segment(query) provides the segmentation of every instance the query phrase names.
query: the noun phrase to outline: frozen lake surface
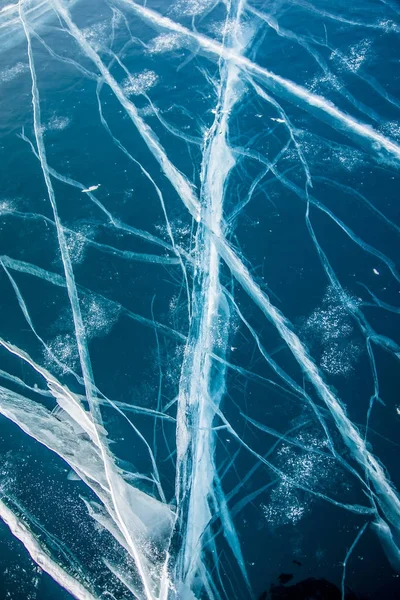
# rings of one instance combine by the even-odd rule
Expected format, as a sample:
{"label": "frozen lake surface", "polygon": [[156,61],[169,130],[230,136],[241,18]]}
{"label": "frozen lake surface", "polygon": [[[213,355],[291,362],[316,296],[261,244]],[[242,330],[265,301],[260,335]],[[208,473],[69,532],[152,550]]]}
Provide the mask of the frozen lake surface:
{"label": "frozen lake surface", "polygon": [[144,4],[129,0],[0,0],[0,469],[0,598],[18,600],[272,600],[318,598],[326,600],[394,600],[400,598],[400,368],[400,221],[399,198],[400,136],[400,4],[395,0],[149,0]]}

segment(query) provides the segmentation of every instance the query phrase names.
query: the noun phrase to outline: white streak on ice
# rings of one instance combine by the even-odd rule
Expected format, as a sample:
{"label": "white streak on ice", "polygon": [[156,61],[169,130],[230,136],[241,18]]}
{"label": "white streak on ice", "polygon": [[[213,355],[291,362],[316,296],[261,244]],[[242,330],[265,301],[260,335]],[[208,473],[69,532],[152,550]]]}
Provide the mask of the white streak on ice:
{"label": "white streak on ice", "polygon": [[[100,450],[108,490],[110,495],[116,522],[126,540],[140,576],[146,598],[152,600],[156,597],[157,581],[157,574],[151,572],[149,559],[144,554],[139,542],[140,522],[135,513],[139,507],[131,500],[135,490],[126,484],[118,473],[105,436],[102,431],[102,416],[96,394],[91,364],[75,280],[64,231],[60,221],[54,192],[48,167],[40,117],[40,101],[32,49],[30,29],[26,21],[23,9],[23,3],[19,4],[19,13],[26,37],[28,46],[28,55],[32,81],[32,102],[34,118],[34,127],[38,153],[49,198],[53,211],[59,245],[74,322],[76,339],[79,353],[87,400],[89,404],[90,416],[94,429],[97,445]],[[79,32],[82,42],[90,48],[83,35]],[[168,522],[168,508],[163,506],[164,512]],[[150,503],[152,499],[148,497]]]}

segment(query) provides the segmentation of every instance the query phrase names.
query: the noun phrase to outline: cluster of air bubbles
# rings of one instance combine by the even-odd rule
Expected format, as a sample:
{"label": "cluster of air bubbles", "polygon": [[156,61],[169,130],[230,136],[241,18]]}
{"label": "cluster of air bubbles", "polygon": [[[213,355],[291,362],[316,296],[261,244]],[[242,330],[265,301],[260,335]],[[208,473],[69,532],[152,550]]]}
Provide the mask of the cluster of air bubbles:
{"label": "cluster of air bubbles", "polygon": [[148,104],[143,107],[138,109],[139,114],[143,117],[145,118],[146,117],[154,116],[154,112],[153,107],[149,104]]}
{"label": "cluster of air bubbles", "polygon": [[109,28],[109,24],[106,20],[95,24],[82,30],[82,33],[85,38],[96,51],[98,51],[104,48],[104,43],[108,36]]}
{"label": "cluster of air bubbles", "polygon": [[176,345],[171,350],[166,361],[165,366],[165,379],[167,384],[176,392],[173,393],[178,393],[178,384],[180,376],[182,362],[184,359],[184,355],[185,349],[183,345]]}
{"label": "cluster of air bubbles", "polygon": [[237,25],[236,21],[232,19],[231,20],[227,20],[213,23],[209,28],[210,33],[211,33],[217,38],[222,38],[226,36],[230,35],[237,29]]}
{"label": "cluster of air bubbles", "polygon": [[46,123],[45,129],[49,131],[61,131],[65,129],[70,125],[71,121],[72,120],[68,117],[64,116],[60,116],[54,115],[55,116],[51,117],[47,124]]}
{"label": "cluster of air bubbles", "polygon": [[191,232],[191,225],[187,224],[177,223],[174,228],[174,237],[179,240],[182,241],[186,240],[190,238]]}
{"label": "cluster of air bubbles", "polygon": [[179,34],[175,33],[164,33],[166,34],[161,34],[149,42],[148,51],[151,54],[161,54],[165,52],[169,52],[181,48],[182,44],[182,38]]}
{"label": "cluster of air bubbles", "polygon": [[0,83],[6,83],[12,80],[22,73],[26,72],[29,68],[28,64],[23,63],[18,61],[14,66],[7,69],[1,72],[0,73]]}
{"label": "cluster of air bubbles", "polygon": [[352,171],[362,166],[364,162],[364,158],[362,153],[358,150],[347,147],[336,148],[333,155],[337,162],[344,168],[348,171]]}
{"label": "cluster of air bubbles", "polygon": [[283,474],[280,481],[271,492],[268,504],[262,506],[263,513],[269,524],[275,527],[290,524],[295,525],[312,510],[312,496],[300,488],[300,486],[312,492],[313,490],[330,487],[334,474],[334,460],[324,453],[327,444],[325,440],[308,433],[300,433],[296,438],[296,442],[304,448],[298,448],[283,442],[277,453],[277,462]]}
{"label": "cluster of air bubbles", "polygon": [[181,291],[171,296],[168,307],[169,309],[169,313],[166,318],[172,325],[174,329],[179,329],[183,326],[181,325],[186,322],[188,314],[187,311],[186,297],[184,296],[182,291]]}
{"label": "cluster of air bubbles", "polygon": [[178,16],[193,16],[200,15],[208,9],[215,3],[214,0],[178,0],[170,12]]}
{"label": "cluster of air bubbles", "polygon": [[290,524],[295,525],[309,512],[309,507],[307,502],[301,500],[296,492],[288,482],[282,480],[271,492],[269,503],[266,505],[262,505],[263,514],[268,523],[272,526],[277,527]]}
{"label": "cluster of air bubbles", "polygon": [[67,373],[69,369],[74,369],[78,365],[79,359],[78,347],[74,335],[68,333],[64,333],[58,335],[50,341],[45,350],[45,354],[46,362],[55,368],[54,364],[56,361],[58,369],[63,373]]}
{"label": "cluster of air bubbles", "polygon": [[15,473],[15,466],[16,461],[24,464],[26,461],[25,457],[18,456],[10,452],[0,454],[0,493],[3,497],[9,492],[13,485],[15,485],[16,478]]}
{"label": "cluster of air bubbles", "polygon": [[391,137],[396,140],[400,142],[400,122],[396,121],[388,121],[380,126],[379,128],[382,133],[387,136]]}
{"label": "cluster of air bubbles", "polygon": [[139,95],[147,92],[158,83],[158,76],[153,70],[146,70],[131,76],[123,81],[122,85],[124,93],[128,96],[133,95]]}
{"label": "cluster of air bubbles", "polygon": [[103,298],[92,295],[83,297],[81,309],[87,337],[91,338],[105,335],[109,333],[119,318],[120,307],[114,303]]}
{"label": "cluster of air bubbles", "polygon": [[[314,156],[317,154],[318,144],[311,135],[307,132],[297,128],[296,135],[297,140],[301,142],[301,148],[303,155],[308,156]],[[281,161],[289,160],[287,161],[297,160],[299,159],[298,150],[292,145],[285,153]]]}
{"label": "cluster of air bubbles", "polygon": [[[330,374],[338,376],[346,376],[352,371],[360,356],[361,350],[359,345],[354,339],[354,328],[349,313],[333,288],[329,287],[323,299],[321,306],[314,310],[312,314],[306,320],[303,331],[311,345],[320,351],[320,365],[323,370]],[[354,308],[359,303],[356,299],[348,297],[346,303]]]}
{"label": "cluster of air bubbles", "polygon": [[[327,142],[322,144],[318,141],[307,131],[300,129],[296,129],[296,135],[297,141],[301,143],[301,150],[306,159],[314,161],[318,160],[326,171],[335,171],[339,168],[343,168],[350,172],[362,167],[364,163],[364,157],[363,153],[356,149],[349,146],[332,145]],[[285,154],[282,160],[295,161],[299,161],[298,150],[292,146]]]}
{"label": "cluster of air bubbles", "polygon": [[[108,335],[119,318],[120,310],[119,305],[103,297],[97,296],[94,294],[89,294],[81,297],[80,302],[81,313],[87,339]],[[70,307],[60,312],[59,316],[53,326],[54,331],[58,332],[60,335],[53,340],[49,347],[56,357],[69,366],[72,366],[70,356],[75,360],[77,356],[74,349],[75,343],[72,339],[74,332],[74,324]],[[65,348],[62,347],[62,340],[64,336],[67,342]]]}
{"label": "cluster of air bubbles", "polygon": [[[23,597],[27,600],[38,600],[38,593],[42,577],[42,571],[33,561],[29,561],[29,557],[25,555],[23,564],[15,562],[10,563],[3,571],[3,579],[2,584],[8,588],[3,596],[4,600],[14,600],[19,597]],[[6,545],[11,549],[9,556],[12,556],[12,549],[15,542],[14,540]]]}
{"label": "cluster of air bubbles", "polygon": [[4,214],[11,213],[17,209],[15,202],[15,200],[6,198],[2,199],[0,199],[0,214]]}
{"label": "cluster of air bubbles", "polygon": [[399,33],[400,29],[399,25],[393,21],[388,19],[384,20],[382,20],[377,23],[378,27],[379,27],[385,31],[385,33],[393,32],[395,33]]}
{"label": "cluster of air bubbles", "polygon": [[171,312],[175,312],[177,310],[178,306],[179,296],[176,294],[172,296],[169,303],[169,309]]}
{"label": "cluster of air bubbles", "polygon": [[358,344],[354,342],[350,342],[343,346],[341,343],[333,343],[323,351],[320,363],[323,370],[332,375],[344,376],[350,374],[354,369],[354,365],[357,361],[360,355],[360,348]]}
{"label": "cluster of air bubbles", "polygon": [[335,75],[327,73],[323,74],[316,74],[308,85],[307,87],[313,92],[318,94],[323,92],[326,88],[339,90],[342,87],[341,83]]}
{"label": "cluster of air bubbles", "polygon": [[[174,240],[176,244],[188,250],[190,246],[191,240],[191,224],[183,222],[180,220],[175,220],[172,228]],[[156,229],[164,239],[169,240],[169,235],[167,227],[165,224],[156,224],[155,227]]]}
{"label": "cluster of air bubbles", "polygon": [[112,20],[114,27],[122,22],[124,18],[122,12],[118,11],[120,10],[116,11],[115,9],[112,9],[113,15]]}
{"label": "cluster of air bubbles", "polygon": [[323,344],[349,336],[352,332],[352,327],[345,315],[342,308],[338,305],[334,305],[323,308],[316,309],[307,320],[306,327],[314,332],[315,334],[320,336],[321,341]]}
{"label": "cluster of air bubbles", "polygon": [[[71,369],[75,369],[79,362],[79,356],[78,349],[74,332],[74,325],[70,309],[66,309],[61,312],[54,326],[54,330],[58,333],[48,344],[45,350],[45,357],[48,364],[64,373]],[[94,293],[83,297],[81,300],[81,307],[82,317],[85,327],[85,332],[88,339],[108,334],[116,323],[119,317],[120,307],[114,303],[104,298],[97,297]],[[54,363],[58,363],[56,368]]]}
{"label": "cluster of air bubbles", "polygon": [[224,315],[219,315],[213,331],[213,340],[214,346],[218,349],[223,352],[225,351],[230,331],[229,323],[229,319]]}
{"label": "cluster of air bubbles", "polygon": [[76,264],[80,264],[84,259],[87,241],[93,234],[93,227],[89,225],[83,225],[80,229],[73,232],[71,231],[66,231],[65,234],[66,238],[67,246],[72,262]]}
{"label": "cluster of air bubbles", "polygon": [[[366,61],[370,52],[372,43],[371,40],[364,39],[349,48],[348,52],[346,56],[340,55],[341,66],[346,69],[356,74],[360,68]],[[334,60],[338,58],[336,51],[333,51],[330,57],[330,60]]]}
{"label": "cluster of air bubbles", "polygon": [[[300,434],[295,441],[304,444],[305,451],[293,447],[287,444],[283,444],[277,453],[279,457],[279,462],[291,479],[308,488],[312,489],[317,486],[320,480],[324,478],[324,472],[327,462],[332,460],[327,456],[323,456],[321,449],[326,448],[326,443],[318,438],[309,435],[303,436]],[[321,451],[321,453],[317,453],[312,450]],[[284,483],[288,482],[284,478]]]}

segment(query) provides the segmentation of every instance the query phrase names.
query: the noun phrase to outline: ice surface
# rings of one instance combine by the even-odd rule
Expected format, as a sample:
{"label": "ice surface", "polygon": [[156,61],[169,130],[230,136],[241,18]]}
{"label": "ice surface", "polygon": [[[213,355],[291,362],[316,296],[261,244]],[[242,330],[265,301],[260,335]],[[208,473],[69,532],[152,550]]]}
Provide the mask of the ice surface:
{"label": "ice surface", "polygon": [[[4,193],[0,200],[2,243],[0,266],[4,295],[0,327],[0,412],[4,429],[0,516],[37,565],[73,597],[157,600],[256,598],[289,557],[313,556],[319,569],[324,556],[345,600],[350,561],[361,551],[371,561],[355,583],[368,578],[378,547],[382,572],[400,572],[400,511],[398,451],[398,368],[399,232],[396,189],[400,159],[398,130],[400,104],[390,77],[375,66],[387,62],[382,40],[399,47],[398,9],[391,1],[330,5],[319,1],[269,2],[179,0],[166,6],[129,0],[84,0],[23,0],[0,8],[0,86],[4,94]],[[53,506],[58,493],[65,504]]]}

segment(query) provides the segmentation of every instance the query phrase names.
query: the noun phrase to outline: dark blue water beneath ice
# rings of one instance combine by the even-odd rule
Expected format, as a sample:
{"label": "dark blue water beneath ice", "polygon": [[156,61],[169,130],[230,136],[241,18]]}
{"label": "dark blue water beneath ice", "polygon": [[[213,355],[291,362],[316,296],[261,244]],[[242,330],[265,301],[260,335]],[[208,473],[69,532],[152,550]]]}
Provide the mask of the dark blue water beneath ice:
{"label": "dark blue water beneath ice", "polygon": [[[240,13],[238,31],[249,40],[243,54],[252,62],[300,86],[325,103],[322,113],[315,110],[310,99],[302,101],[242,66],[240,98],[229,113],[227,139],[235,164],[224,182],[222,232],[254,279],[309,351],[315,365],[365,442],[366,450],[376,456],[393,488],[399,488],[399,323],[400,279],[396,269],[400,247],[400,214],[398,206],[400,142],[400,5],[393,0],[343,1],[216,3],[205,0],[150,1],[147,7],[200,35],[229,44],[235,14]],[[155,262],[137,255],[175,258],[155,182],[163,198],[176,245],[201,262],[202,250],[195,246],[197,225],[132,120],[66,25],[45,1],[41,10],[31,10],[35,2],[24,2],[40,101],[40,131],[34,131],[31,76],[26,39],[16,9],[0,6],[0,257],[0,338],[19,348],[76,394],[86,393],[72,372],[82,375],[72,315],[65,284],[52,284],[45,272],[64,277],[53,213],[40,162],[32,150],[43,139],[49,168],[79,183],[77,187],[50,175],[78,291],[95,384],[112,401],[167,413],[169,421],[139,412],[126,412],[154,451],[167,504],[176,510],[176,400],[182,387],[185,338],[189,331],[186,293],[180,263]],[[305,371],[279,333],[221,260],[219,283],[233,295],[249,327],[231,305],[229,321],[221,314],[212,327],[212,351],[240,369],[227,368],[220,409],[242,444],[215,414],[212,455],[239,541],[252,592],[248,588],[229,545],[230,538],[218,507],[199,542],[207,576],[197,572],[190,596],[178,591],[176,598],[341,598],[343,562],[359,531],[367,525],[346,565],[345,598],[399,599],[400,579],[372,526],[376,515],[359,513],[350,506],[372,507],[365,487],[329,452],[324,431],[305,396],[316,404],[341,458],[368,480]],[[187,178],[204,204],[202,170],[211,168],[203,152],[218,112],[218,88],[225,66],[230,63],[163,26],[142,19],[124,2],[83,1],[59,2],[71,11],[72,19],[159,142],[169,160]],[[135,567],[117,540],[89,515],[84,499],[96,500],[96,496],[40,438],[47,425],[29,417],[25,428],[0,405],[1,496],[53,558],[99,598],[134,598],[102,560],[113,561],[124,573]],[[32,561],[24,547],[3,523],[0,527],[0,599],[56,600],[73,597]],[[119,412],[103,406],[103,423],[116,466],[131,473],[150,476],[152,467],[146,447]],[[23,359],[0,347],[0,385],[53,412],[55,397],[36,393],[47,389],[46,380]],[[319,596],[305,596],[299,583],[312,577],[327,580],[338,588]],[[339,117],[320,116],[329,105],[372,129],[360,135]],[[185,523],[179,523],[170,550],[175,557],[183,543]],[[158,245],[121,227],[121,223],[156,237],[165,244]],[[149,495],[160,498],[149,478],[135,483]],[[263,357],[260,344],[281,369],[280,376]],[[214,359],[208,383],[211,392],[219,363]],[[259,461],[243,444],[270,461],[275,471]],[[185,258],[192,292],[193,265]],[[217,156],[219,173],[230,157]],[[270,99],[262,98],[253,84],[260,86]],[[247,196],[249,201],[237,215],[235,211]],[[115,143],[116,138],[131,155],[133,161]],[[100,119],[98,98],[109,132]],[[97,185],[92,196],[81,190]],[[168,332],[154,327],[154,321],[169,328]],[[367,413],[374,394],[368,427],[366,432]],[[197,289],[200,313],[204,299]],[[205,587],[202,577],[216,585]],[[131,316],[145,317],[145,325]]]}

